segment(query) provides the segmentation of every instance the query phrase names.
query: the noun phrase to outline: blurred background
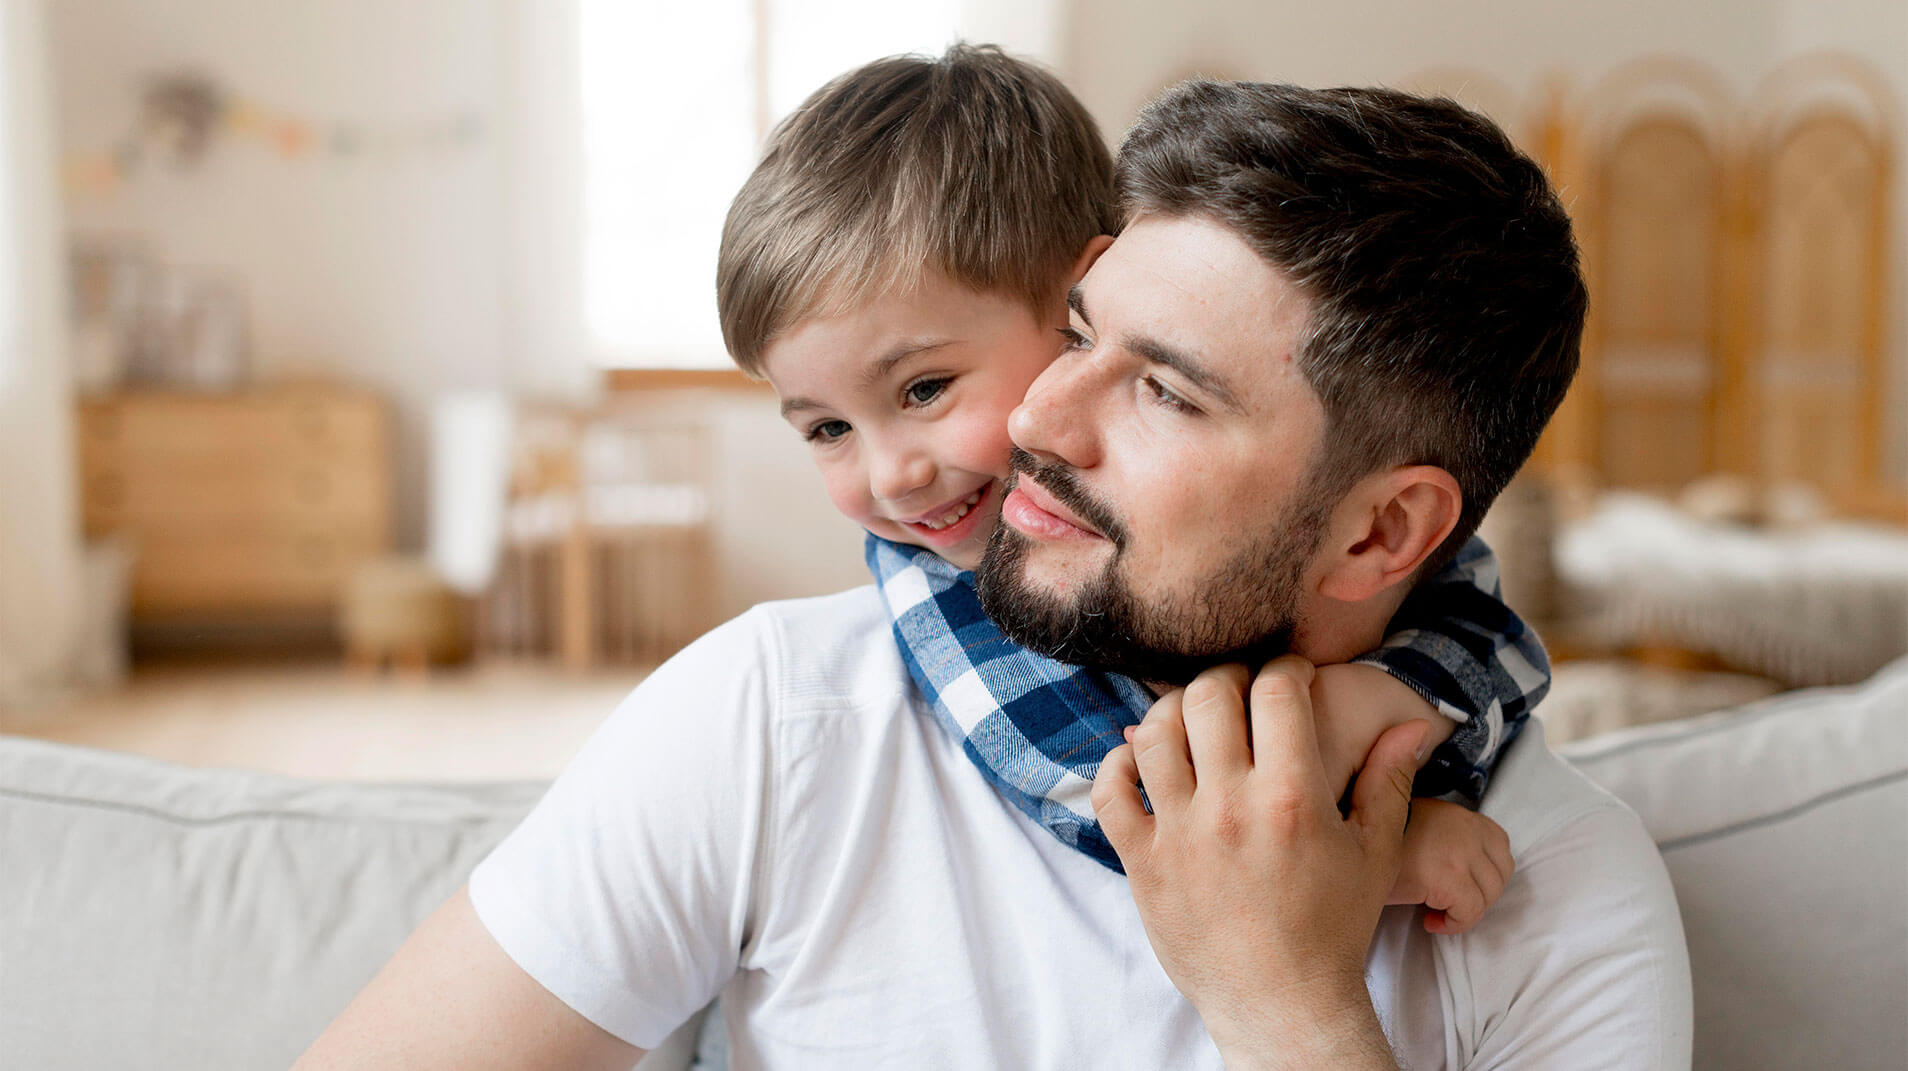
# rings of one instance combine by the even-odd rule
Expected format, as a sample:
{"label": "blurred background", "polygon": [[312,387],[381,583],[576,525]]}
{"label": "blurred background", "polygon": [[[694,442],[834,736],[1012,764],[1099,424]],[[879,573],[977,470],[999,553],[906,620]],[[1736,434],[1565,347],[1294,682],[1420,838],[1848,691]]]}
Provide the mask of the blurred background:
{"label": "blurred background", "polygon": [[1600,4],[1085,0],[711,0],[690,4],[577,0],[0,0],[0,730],[202,763],[361,779],[548,776],[657,660],[752,603],[862,584],[858,533],[834,513],[767,389],[730,371],[716,332],[711,281],[721,216],[771,125],[828,77],[876,56],[986,40],[1052,65],[1116,140],[1147,98],[1192,73],[1319,85],[1380,83],[1451,95],[1490,114],[1551,171],[1579,225],[1594,302],[1583,373],[1532,464],[1488,521],[1513,604],[1539,625],[1560,665],[1546,720],[1565,738],[1722,707],[1787,688],[1858,681],[1908,649],[1908,205],[1899,154],[1908,134],[1908,7],[1895,0],[1611,0]]}

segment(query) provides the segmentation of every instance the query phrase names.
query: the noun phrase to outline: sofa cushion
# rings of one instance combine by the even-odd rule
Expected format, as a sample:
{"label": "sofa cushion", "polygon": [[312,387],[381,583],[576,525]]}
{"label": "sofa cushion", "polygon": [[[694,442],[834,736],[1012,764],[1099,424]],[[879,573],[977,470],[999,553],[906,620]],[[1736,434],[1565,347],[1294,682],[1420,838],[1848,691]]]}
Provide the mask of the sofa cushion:
{"label": "sofa cushion", "polygon": [[1908,804],[1908,660],[1904,658],[1859,687],[1794,692],[1723,714],[1603,736],[1559,750],[1582,771],[1635,809],[1656,838],[1674,881],[1690,946],[1696,1015],[1696,1067],[1814,1067],[1898,1069],[1908,1066]]}
{"label": "sofa cushion", "polygon": [[0,736],[0,1049],[9,1067],[38,1068],[285,1068],[370,978],[422,918],[460,886],[475,863],[536,802],[543,784],[391,785],[310,782],[238,771],[197,769],[122,755]]}

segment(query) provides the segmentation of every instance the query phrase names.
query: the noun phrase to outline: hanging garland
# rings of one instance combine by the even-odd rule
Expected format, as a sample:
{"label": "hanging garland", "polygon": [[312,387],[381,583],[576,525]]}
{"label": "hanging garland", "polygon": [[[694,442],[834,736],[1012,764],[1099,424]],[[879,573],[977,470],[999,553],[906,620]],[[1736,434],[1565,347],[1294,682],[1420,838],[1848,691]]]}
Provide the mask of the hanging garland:
{"label": "hanging garland", "polygon": [[108,152],[69,156],[63,163],[64,184],[70,194],[98,196],[112,193],[144,169],[163,165],[182,170],[197,165],[221,138],[264,145],[285,161],[309,158],[387,158],[454,149],[476,142],[483,134],[483,120],[471,114],[404,124],[375,124],[317,121],[275,111],[232,94],[210,78],[192,72],[150,78],[143,92],[134,128]]}

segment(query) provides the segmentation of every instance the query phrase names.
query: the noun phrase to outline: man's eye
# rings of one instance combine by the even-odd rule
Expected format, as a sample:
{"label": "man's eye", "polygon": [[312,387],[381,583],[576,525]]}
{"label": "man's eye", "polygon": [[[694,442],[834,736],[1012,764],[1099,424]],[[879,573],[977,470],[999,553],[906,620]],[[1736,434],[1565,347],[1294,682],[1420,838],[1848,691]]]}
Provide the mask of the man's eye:
{"label": "man's eye", "polygon": [[847,422],[839,420],[827,420],[816,423],[804,433],[804,439],[812,443],[833,442],[845,437],[852,429]]}
{"label": "man's eye", "polygon": [[926,379],[910,384],[903,393],[910,404],[919,406],[930,404],[944,392],[950,382],[946,379]]}
{"label": "man's eye", "polygon": [[1198,414],[1200,410],[1166,386],[1156,377],[1146,376],[1142,381],[1157,402],[1170,410],[1192,414]]}
{"label": "man's eye", "polygon": [[1082,350],[1090,348],[1090,341],[1080,332],[1069,326],[1056,329],[1064,340],[1063,347],[1063,352]]}

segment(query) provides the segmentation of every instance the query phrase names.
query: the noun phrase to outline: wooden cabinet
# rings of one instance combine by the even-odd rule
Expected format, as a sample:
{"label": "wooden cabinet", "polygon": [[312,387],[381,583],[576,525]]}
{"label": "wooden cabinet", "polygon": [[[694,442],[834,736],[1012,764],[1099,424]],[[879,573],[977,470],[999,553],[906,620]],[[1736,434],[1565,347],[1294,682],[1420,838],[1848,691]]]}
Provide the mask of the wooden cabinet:
{"label": "wooden cabinet", "polygon": [[87,536],[125,535],[137,549],[132,598],[134,619],[147,621],[234,613],[327,612],[334,608],[347,576],[358,563],[388,550],[391,524],[390,428],[387,406],[374,395],[335,388],[297,387],[224,394],[148,392],[114,394],[82,401],[78,424],[82,506]]}

